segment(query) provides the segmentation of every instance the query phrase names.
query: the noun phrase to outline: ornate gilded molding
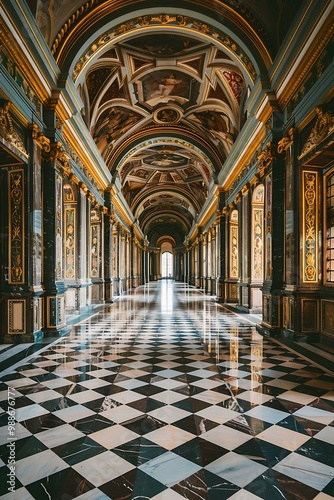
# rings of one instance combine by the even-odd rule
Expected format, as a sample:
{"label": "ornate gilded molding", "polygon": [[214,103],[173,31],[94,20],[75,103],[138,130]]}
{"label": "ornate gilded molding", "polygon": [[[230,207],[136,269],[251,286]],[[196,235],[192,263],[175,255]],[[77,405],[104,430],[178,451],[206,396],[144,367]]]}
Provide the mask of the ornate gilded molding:
{"label": "ornate gilded molding", "polygon": [[[286,107],[291,103],[293,109],[298,104],[307,92],[306,87],[306,83],[310,78],[314,65],[317,78],[320,70],[321,72],[321,61],[318,59],[325,51],[326,46],[333,40],[334,26],[332,16],[328,16],[328,19],[322,29],[318,31],[318,34],[312,45],[310,45],[308,52],[305,54],[303,64],[300,65],[299,70],[295,72],[293,81],[291,83],[287,88],[283,96],[281,97],[282,101],[282,107]],[[332,53],[329,49],[327,52]],[[315,63],[317,59],[319,63]],[[327,61],[327,62],[329,66],[329,61]]]}
{"label": "ornate gilded molding", "polygon": [[[26,79],[29,75],[31,81],[34,81],[31,73],[31,69],[27,64],[26,60],[22,58],[21,49],[18,43],[17,37],[14,37],[12,33],[8,31],[8,28],[5,24],[2,17],[0,17],[0,62],[4,67],[32,104],[34,105],[39,116],[42,114],[42,106],[40,101],[35,92]],[[39,89],[40,90],[44,87],[40,84]]]}
{"label": "ornate gilded molding", "polygon": [[306,142],[303,147],[300,156],[297,158],[301,159],[302,158],[319,144],[334,131],[334,118],[330,112],[323,112],[322,108],[319,105],[315,110],[317,115],[317,119],[315,124]]}
{"label": "ornate gilded molding", "polygon": [[14,127],[12,119],[10,113],[10,109],[13,104],[9,101],[5,101],[2,108],[0,106],[0,135],[9,143],[13,146],[19,151],[26,157],[28,157],[28,155],[22,139],[21,137]]}
{"label": "ornate gilded molding", "polygon": [[278,154],[282,154],[285,151],[293,144],[294,140],[294,135],[295,129],[293,128],[289,129],[287,136],[283,137],[278,143],[277,150]]}

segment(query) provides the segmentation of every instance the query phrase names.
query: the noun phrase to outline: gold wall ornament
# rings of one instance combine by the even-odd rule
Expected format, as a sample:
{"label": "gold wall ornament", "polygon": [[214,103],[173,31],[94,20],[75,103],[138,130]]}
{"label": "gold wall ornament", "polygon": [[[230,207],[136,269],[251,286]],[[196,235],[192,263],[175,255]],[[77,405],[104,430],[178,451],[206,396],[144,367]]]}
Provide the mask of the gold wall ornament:
{"label": "gold wall ornament", "polygon": [[41,150],[47,153],[51,151],[50,139],[43,135],[38,125],[34,123],[33,125],[32,123],[32,138],[33,140]]}
{"label": "gold wall ornament", "polygon": [[241,190],[241,195],[244,196],[248,194],[250,187],[249,183],[248,183],[244,185]]}
{"label": "gold wall ornament", "polygon": [[234,202],[237,206],[238,203],[240,203],[241,199],[242,198],[241,193],[237,193],[236,197],[235,198]]}
{"label": "gold wall ornament", "polygon": [[261,177],[263,176],[265,171],[271,164],[274,158],[273,153],[273,146],[271,142],[268,142],[265,147],[260,154],[259,154],[257,158],[258,162],[258,169]]}
{"label": "gold wall ornament", "polygon": [[283,137],[278,143],[277,150],[278,154],[282,154],[285,151],[293,144],[294,140],[294,135],[295,129],[292,128],[288,130],[287,136]]}
{"label": "gold wall ornament", "polygon": [[315,124],[307,140],[302,149],[299,159],[303,157],[313,149],[321,142],[333,132],[334,128],[334,116],[329,112],[323,112],[322,108],[319,105],[315,110],[317,115],[317,119]]}
{"label": "gold wall ornament", "polygon": [[303,171],[303,283],[318,283],[318,217],[319,209],[317,196],[318,190],[318,173],[314,171]]}
{"label": "gold wall ornament", "polygon": [[9,101],[5,101],[3,107],[0,108],[0,135],[13,146],[27,157],[28,155],[22,139],[18,132],[16,130],[13,123],[10,113],[10,109],[13,104]]}
{"label": "gold wall ornament", "polygon": [[24,270],[24,260],[25,256],[24,247],[24,239],[25,235],[24,230],[24,169],[9,170],[8,185],[10,195],[9,200],[9,244],[8,248],[9,254],[9,284],[21,284],[25,283]]}

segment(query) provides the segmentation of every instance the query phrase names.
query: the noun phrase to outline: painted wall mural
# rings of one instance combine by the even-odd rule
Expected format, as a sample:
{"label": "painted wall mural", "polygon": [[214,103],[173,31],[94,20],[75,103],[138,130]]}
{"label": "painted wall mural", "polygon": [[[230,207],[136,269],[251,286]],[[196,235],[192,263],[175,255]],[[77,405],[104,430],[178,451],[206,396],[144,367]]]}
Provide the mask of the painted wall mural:
{"label": "painted wall mural", "polygon": [[264,193],[264,185],[260,184],[260,185],[256,187],[253,194],[252,205],[252,274],[251,276],[253,280],[263,281],[263,235],[264,219],[263,215]]}
{"label": "painted wall mural", "polygon": [[126,108],[115,106],[102,113],[97,122],[92,133],[95,142],[102,156],[112,147],[114,142],[116,141],[143,117],[140,115]]}
{"label": "painted wall mural", "polygon": [[192,82],[193,78],[186,74],[176,71],[172,72],[169,70],[159,70],[150,73],[147,77],[144,77],[141,81],[137,81],[138,100],[145,102],[151,106],[155,106],[161,102],[174,101],[180,104],[187,102],[191,98]]}
{"label": "painted wall mural", "polygon": [[253,257],[252,274],[252,278],[256,280],[263,280],[263,208],[253,208],[253,240],[252,249]]}
{"label": "painted wall mural", "polygon": [[99,277],[99,273],[100,251],[100,225],[98,224],[92,224],[91,227],[91,278],[95,278]]}
{"label": "painted wall mural", "polygon": [[65,279],[75,279],[75,224],[76,226],[75,207],[65,208]]}

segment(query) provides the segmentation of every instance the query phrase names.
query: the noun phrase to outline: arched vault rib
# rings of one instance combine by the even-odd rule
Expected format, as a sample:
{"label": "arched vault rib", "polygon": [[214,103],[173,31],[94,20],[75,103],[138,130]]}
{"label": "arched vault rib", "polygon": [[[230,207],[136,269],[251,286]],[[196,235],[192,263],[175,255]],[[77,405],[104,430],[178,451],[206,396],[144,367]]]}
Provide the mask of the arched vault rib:
{"label": "arched vault rib", "polygon": [[74,80],[78,76],[82,68],[109,43],[114,44],[124,40],[130,34],[146,32],[151,28],[161,28],[165,30],[170,30],[176,27],[187,35],[200,37],[227,51],[238,63],[249,83],[254,82],[256,76],[267,71],[272,61],[268,49],[252,27],[235,11],[226,5],[223,6],[223,13],[224,24],[217,20],[217,14],[222,8],[221,2],[213,2],[211,7],[205,4],[205,16],[203,16],[201,1],[188,2],[190,10],[177,8],[177,13],[164,13],[165,10],[171,12],[170,1],[164,6],[159,5],[159,13],[152,15],[146,15],[144,10],[133,11],[135,6],[141,7],[140,1],[132,0],[125,1],[109,0],[103,4],[81,14],[72,24],[68,23],[60,30],[52,47],[52,51],[57,62],[64,74],[73,72]]}
{"label": "arched vault rib", "polygon": [[216,175],[219,173],[222,161],[212,147],[196,134],[191,131],[186,131],[181,128],[171,128],[158,130],[155,126],[154,128],[142,130],[128,139],[112,152],[112,156],[108,160],[108,164],[112,175],[118,170],[133,156],[141,149],[156,145],[163,146],[176,146],[187,149],[192,152],[209,168],[210,172]]}

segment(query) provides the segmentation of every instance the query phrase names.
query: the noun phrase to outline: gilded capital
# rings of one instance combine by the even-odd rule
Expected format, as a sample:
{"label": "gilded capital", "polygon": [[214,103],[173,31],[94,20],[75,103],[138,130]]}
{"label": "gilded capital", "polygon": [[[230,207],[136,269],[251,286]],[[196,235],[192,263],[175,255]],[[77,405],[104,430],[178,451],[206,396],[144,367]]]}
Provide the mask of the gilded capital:
{"label": "gilded capital", "polygon": [[294,130],[292,127],[288,132],[287,136],[283,137],[278,143],[277,151],[280,155],[281,154],[285,151],[293,144],[294,140]]}
{"label": "gilded capital", "polygon": [[49,153],[51,148],[50,143],[50,139],[43,135],[38,125],[34,123],[33,125],[32,123],[32,138],[36,145],[43,151],[47,153]]}
{"label": "gilded capital", "polygon": [[271,142],[268,142],[265,147],[260,154],[259,154],[257,158],[258,162],[258,169],[260,173],[261,177],[266,169],[266,168],[270,166],[274,158],[273,153],[273,147]]}

